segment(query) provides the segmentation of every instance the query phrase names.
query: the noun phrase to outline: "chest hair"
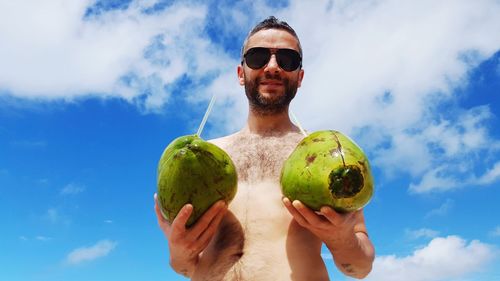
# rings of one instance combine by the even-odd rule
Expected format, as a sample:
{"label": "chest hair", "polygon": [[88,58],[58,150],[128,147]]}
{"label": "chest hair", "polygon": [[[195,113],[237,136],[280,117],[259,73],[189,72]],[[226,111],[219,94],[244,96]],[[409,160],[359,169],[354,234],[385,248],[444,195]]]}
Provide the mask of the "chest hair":
{"label": "chest hair", "polygon": [[284,136],[261,136],[253,134],[242,134],[236,135],[228,143],[225,149],[232,159],[237,169],[239,181],[252,183],[264,181],[279,181],[281,170],[284,162],[295,148],[298,143],[304,136],[296,133],[291,133]]}

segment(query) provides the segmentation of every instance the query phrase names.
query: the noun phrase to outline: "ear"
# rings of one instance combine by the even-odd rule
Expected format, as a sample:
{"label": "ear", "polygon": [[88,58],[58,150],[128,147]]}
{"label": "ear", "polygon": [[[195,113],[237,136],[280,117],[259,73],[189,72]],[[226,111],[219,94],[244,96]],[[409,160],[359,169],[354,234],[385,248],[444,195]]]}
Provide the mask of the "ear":
{"label": "ear", "polygon": [[237,68],[237,72],[239,83],[242,86],[244,86],[245,83],[244,72],[243,66],[240,63]]}
{"label": "ear", "polygon": [[301,87],[301,83],[304,76],[304,70],[301,68],[299,71],[298,75],[298,79],[297,82],[298,80],[297,86],[298,88]]}

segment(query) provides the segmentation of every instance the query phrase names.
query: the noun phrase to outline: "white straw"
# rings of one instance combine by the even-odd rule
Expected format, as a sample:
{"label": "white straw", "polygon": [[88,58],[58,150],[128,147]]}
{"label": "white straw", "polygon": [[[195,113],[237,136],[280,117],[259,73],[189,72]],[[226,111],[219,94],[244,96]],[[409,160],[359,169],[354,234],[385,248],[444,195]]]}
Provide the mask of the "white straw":
{"label": "white straw", "polygon": [[206,122],[211,111],[214,103],[215,103],[216,97],[215,93],[214,93],[211,99],[207,109],[200,125],[197,132],[197,136],[200,137]]}
{"label": "white straw", "polygon": [[306,138],[307,136],[307,134],[303,128],[298,121],[298,120],[292,111],[290,109],[290,114],[292,118],[292,121],[297,125],[301,132]]}

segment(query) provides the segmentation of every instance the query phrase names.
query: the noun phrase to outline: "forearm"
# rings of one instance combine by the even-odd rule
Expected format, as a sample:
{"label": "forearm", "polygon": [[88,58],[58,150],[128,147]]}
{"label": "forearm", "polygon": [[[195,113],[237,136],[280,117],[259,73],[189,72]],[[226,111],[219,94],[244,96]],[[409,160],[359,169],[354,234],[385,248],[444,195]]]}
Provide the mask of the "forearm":
{"label": "forearm", "polygon": [[358,232],[353,235],[353,237],[347,241],[334,241],[326,244],[334,259],[336,265],[339,269],[341,271],[348,276],[361,279],[367,276],[370,271],[371,271],[374,258],[375,257],[374,248],[367,235],[362,232]]}

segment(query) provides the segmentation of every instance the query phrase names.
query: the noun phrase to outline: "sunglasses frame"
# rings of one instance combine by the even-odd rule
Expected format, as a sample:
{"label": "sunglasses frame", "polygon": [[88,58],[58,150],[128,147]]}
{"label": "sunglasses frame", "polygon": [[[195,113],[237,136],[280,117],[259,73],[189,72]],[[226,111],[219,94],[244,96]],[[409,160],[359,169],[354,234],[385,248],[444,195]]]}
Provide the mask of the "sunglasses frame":
{"label": "sunglasses frame", "polygon": [[[249,49],[248,49],[243,56],[241,63],[242,65],[246,63],[248,67],[255,70],[260,69],[266,66],[269,62],[273,54],[275,55],[276,61],[279,67],[282,69],[287,72],[291,72],[301,68],[302,66],[302,58],[301,54],[297,51],[293,49],[287,48],[274,48],[258,47],[254,47]],[[247,62],[247,58],[248,54],[256,49],[263,50],[267,50],[268,54],[268,57],[266,61],[262,66],[258,67],[251,67]],[[291,51],[298,56],[294,57],[292,57],[292,59],[297,58],[298,58],[298,65],[296,68],[292,69],[287,69],[283,68],[282,63],[280,52],[284,52],[283,51],[287,52]]]}

